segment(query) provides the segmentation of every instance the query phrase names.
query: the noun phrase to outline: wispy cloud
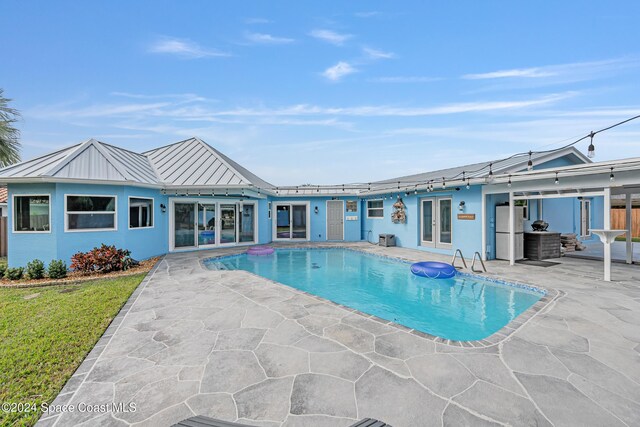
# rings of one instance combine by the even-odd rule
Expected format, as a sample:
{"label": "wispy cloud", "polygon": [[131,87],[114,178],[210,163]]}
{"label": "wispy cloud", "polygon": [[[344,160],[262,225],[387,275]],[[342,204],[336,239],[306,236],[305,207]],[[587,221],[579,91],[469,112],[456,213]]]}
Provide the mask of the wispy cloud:
{"label": "wispy cloud", "polygon": [[161,37],[152,43],[148,48],[148,52],[152,53],[173,55],[187,59],[192,59],[208,57],[225,57],[231,54],[214,49],[204,47],[190,40],[167,37]]}
{"label": "wispy cloud", "polygon": [[364,49],[363,47],[363,52],[369,60],[370,59],[390,59],[395,57],[395,54],[392,52],[386,52],[384,51],[366,47]]}
{"label": "wispy cloud", "polygon": [[524,78],[533,78],[550,77],[558,74],[548,71],[544,71],[540,68],[525,68],[523,69],[518,69],[504,70],[485,73],[463,75],[462,78],[471,80],[486,79],[509,78],[515,77]]}
{"label": "wispy cloud", "polygon": [[289,44],[295,42],[295,40],[291,38],[274,36],[270,34],[249,32],[245,34],[245,38],[249,41],[253,43],[260,44]]}
{"label": "wispy cloud", "polygon": [[179,94],[152,94],[154,95],[132,93],[126,92],[111,92],[110,95],[120,97],[135,99],[175,99],[187,101],[204,101],[209,99],[200,96],[196,94],[189,93]]}
{"label": "wispy cloud", "polygon": [[339,46],[343,45],[347,40],[353,37],[351,34],[343,34],[335,32],[330,30],[322,29],[317,29],[310,32],[310,36],[323,41]]}
{"label": "wispy cloud", "polygon": [[362,12],[357,12],[353,15],[359,18],[369,18],[380,15],[381,13],[377,11],[366,11]]}
{"label": "wispy cloud", "polygon": [[268,24],[274,22],[270,20],[265,18],[255,17],[251,17],[253,18],[249,18],[245,19],[245,23],[250,25],[255,24]]}
{"label": "wispy cloud", "polygon": [[335,65],[326,69],[322,74],[326,78],[332,81],[339,81],[344,77],[350,74],[357,72],[357,69],[348,63],[343,61],[340,61]]}
{"label": "wispy cloud", "polygon": [[369,82],[386,83],[424,83],[438,81],[442,80],[442,78],[435,77],[421,76],[388,76],[386,77],[379,77],[368,79]]}
{"label": "wispy cloud", "polygon": [[640,57],[625,57],[598,61],[580,62],[524,68],[507,69],[482,73],[470,74],[466,74],[462,76],[463,79],[474,80],[497,80],[520,81],[535,81],[540,84],[552,84],[574,82],[594,79],[608,76],[629,69],[640,67]]}

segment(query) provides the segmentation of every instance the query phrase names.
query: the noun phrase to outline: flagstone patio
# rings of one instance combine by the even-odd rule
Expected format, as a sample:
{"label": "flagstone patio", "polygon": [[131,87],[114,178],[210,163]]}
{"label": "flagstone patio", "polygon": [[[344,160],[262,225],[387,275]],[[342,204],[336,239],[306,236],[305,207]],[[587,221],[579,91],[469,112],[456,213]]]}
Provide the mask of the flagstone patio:
{"label": "flagstone patio", "polygon": [[[487,264],[491,275],[561,291],[541,312],[528,314],[522,327],[497,344],[473,349],[430,340],[380,319],[363,316],[348,309],[242,271],[209,271],[200,264],[203,258],[241,251],[241,248],[167,255],[151,272],[53,403],[105,405],[106,411],[51,412],[44,414],[38,425],[67,425],[163,426],[198,414],[260,426],[346,426],[363,417],[377,418],[395,426],[486,425],[627,426],[640,425],[640,267],[620,264],[613,265],[613,283],[602,282],[602,263],[577,259],[563,259],[561,265],[545,268],[494,261]],[[347,246],[366,251],[412,260],[439,259],[436,255],[400,248],[386,248],[360,243]],[[135,403],[136,411],[129,411],[128,403]]]}

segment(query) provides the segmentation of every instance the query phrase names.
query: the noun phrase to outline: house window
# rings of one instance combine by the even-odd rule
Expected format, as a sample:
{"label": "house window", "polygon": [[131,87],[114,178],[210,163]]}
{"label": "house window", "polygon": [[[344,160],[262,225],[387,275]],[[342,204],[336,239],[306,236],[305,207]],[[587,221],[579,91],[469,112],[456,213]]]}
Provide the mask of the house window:
{"label": "house window", "polygon": [[22,195],[20,196],[14,196],[13,208],[14,212],[14,232],[50,232],[50,197],[47,195]]}
{"label": "house window", "polygon": [[129,197],[129,228],[149,228],[153,227],[153,198],[139,198]]}
{"label": "house window", "polygon": [[65,205],[66,223],[66,231],[80,231],[85,230],[89,231],[104,230],[116,230],[116,196],[98,196],[76,195],[66,195]]}
{"label": "house window", "polygon": [[367,218],[384,218],[383,204],[383,200],[368,200],[367,203]]}

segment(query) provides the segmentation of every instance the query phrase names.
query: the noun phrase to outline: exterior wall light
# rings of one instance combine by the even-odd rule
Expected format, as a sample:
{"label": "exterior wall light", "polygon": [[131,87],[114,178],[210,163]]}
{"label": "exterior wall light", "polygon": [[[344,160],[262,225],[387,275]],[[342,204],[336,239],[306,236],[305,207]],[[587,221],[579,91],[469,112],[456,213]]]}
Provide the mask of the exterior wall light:
{"label": "exterior wall light", "polygon": [[458,210],[462,212],[463,211],[465,210],[465,201],[460,201],[458,208]]}
{"label": "exterior wall light", "polygon": [[162,213],[165,213],[166,211],[166,205],[164,204],[160,204],[160,208]]}
{"label": "exterior wall light", "polygon": [[314,213],[317,214],[319,213],[319,209],[318,206],[315,206],[314,209]]}

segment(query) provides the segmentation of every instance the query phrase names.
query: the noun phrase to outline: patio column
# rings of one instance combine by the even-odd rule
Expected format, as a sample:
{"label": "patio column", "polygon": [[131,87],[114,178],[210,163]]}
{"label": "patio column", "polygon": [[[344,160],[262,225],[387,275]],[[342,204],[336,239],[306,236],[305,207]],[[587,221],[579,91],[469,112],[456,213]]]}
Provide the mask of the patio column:
{"label": "patio column", "polygon": [[626,264],[632,264],[633,260],[633,254],[632,239],[633,235],[632,222],[632,194],[627,192],[626,197],[626,237]]}
{"label": "patio column", "polygon": [[[604,230],[611,230],[611,189],[608,187],[604,189],[604,213],[603,217],[604,221]],[[611,281],[611,244],[604,241],[604,281]]]}
{"label": "patio column", "polygon": [[515,265],[515,212],[514,193],[509,191],[509,243],[509,265]]}
{"label": "patio column", "polygon": [[482,260],[485,261],[487,260],[486,250],[487,246],[487,226],[486,222],[487,218],[486,211],[486,195],[484,191],[484,186],[482,186],[481,193],[481,211],[480,215],[481,225],[481,243],[482,247],[480,252]]}

